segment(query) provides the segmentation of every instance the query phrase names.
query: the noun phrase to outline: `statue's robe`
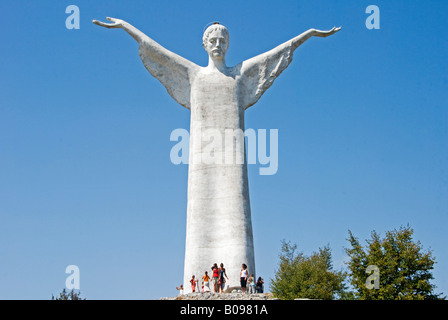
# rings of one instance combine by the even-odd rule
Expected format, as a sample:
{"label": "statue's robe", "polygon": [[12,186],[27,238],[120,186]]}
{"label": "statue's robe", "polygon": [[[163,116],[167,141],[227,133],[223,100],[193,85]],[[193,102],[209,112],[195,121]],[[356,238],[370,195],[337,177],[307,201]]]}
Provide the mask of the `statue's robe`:
{"label": "statue's robe", "polygon": [[[223,262],[230,280],[225,284],[231,287],[239,285],[239,274],[243,262],[248,266],[249,274],[255,274],[254,248],[248,182],[247,166],[244,153],[244,140],[234,139],[236,144],[241,143],[233,149],[234,160],[230,163],[224,159],[224,142],[220,144],[213,144],[213,158],[210,154],[209,135],[206,139],[203,132],[219,132],[224,139],[227,129],[244,131],[244,111],[257,102],[262,95],[272,84],[275,79],[291,63],[294,49],[291,40],[269,51],[247,60],[222,72],[201,67],[166,49],[150,39],[144,41],[139,48],[139,54],[147,70],[164,85],[170,95],[181,105],[190,110],[190,146],[188,180],[187,219],[185,260],[184,273],[184,287],[186,292],[192,291],[189,281],[194,274],[200,280],[206,270],[212,276],[211,265]],[[243,161],[237,161],[238,157],[243,157]],[[204,153],[209,161],[204,161]]]}

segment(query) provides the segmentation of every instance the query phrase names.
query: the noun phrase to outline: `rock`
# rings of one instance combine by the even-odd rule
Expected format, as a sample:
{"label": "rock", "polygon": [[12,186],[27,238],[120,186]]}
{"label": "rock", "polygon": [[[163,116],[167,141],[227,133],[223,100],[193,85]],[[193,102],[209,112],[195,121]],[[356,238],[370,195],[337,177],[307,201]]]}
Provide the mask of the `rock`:
{"label": "rock", "polygon": [[203,293],[191,293],[180,295],[173,297],[168,297],[160,298],[160,300],[280,300],[273,297],[272,293],[261,293],[251,294],[238,292],[226,293],[220,293],[207,292]]}

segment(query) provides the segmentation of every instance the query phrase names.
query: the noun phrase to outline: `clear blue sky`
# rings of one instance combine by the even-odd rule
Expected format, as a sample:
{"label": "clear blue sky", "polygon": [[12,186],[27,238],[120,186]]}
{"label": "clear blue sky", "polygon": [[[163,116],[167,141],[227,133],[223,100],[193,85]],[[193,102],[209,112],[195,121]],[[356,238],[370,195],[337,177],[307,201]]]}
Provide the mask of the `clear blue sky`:
{"label": "clear blue sky", "polygon": [[[374,229],[382,234],[409,223],[425,249],[431,249],[437,261],[434,272],[436,292],[448,293],[448,256],[447,252],[448,180],[448,1],[261,1],[2,1],[0,5],[2,37],[0,92],[0,299],[48,299],[65,288],[65,267],[74,264],[80,267],[82,295],[90,299],[152,299],[175,295],[183,276],[186,216],[187,165],[172,165],[169,155],[174,142],[169,141],[171,130],[189,127],[189,111],[176,104],[162,85],[147,72],[138,56],[136,42],[122,30],[108,30],[92,24],[91,19],[105,20],[106,15],[128,21],[167,48],[205,67],[208,57],[201,44],[204,26],[215,19],[226,25],[231,33],[227,64],[232,65],[270,49],[310,28],[326,29],[342,25],[342,31],[329,38],[312,38],[295,52],[293,62],[255,106],[246,111],[246,128],[279,130],[279,170],[275,176],[258,175],[259,165],[249,165],[249,181],[258,275],[268,280],[274,275],[282,238],[296,243],[306,255],[329,243],[332,250],[335,269],[343,268],[347,259],[344,249],[349,229],[363,241]],[[365,7],[375,3],[381,10],[381,30],[367,30]],[[80,30],[67,30],[65,8],[71,4],[78,5],[81,15]]]}

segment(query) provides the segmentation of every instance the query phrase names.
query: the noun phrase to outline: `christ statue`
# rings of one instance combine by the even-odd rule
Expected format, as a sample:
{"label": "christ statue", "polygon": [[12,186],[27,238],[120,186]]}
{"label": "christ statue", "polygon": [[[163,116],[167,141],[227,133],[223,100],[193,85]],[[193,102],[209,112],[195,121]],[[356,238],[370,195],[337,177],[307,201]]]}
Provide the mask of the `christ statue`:
{"label": "christ statue", "polygon": [[[341,28],[334,28],[328,31],[311,29],[278,46],[271,50],[230,67],[226,65],[225,58],[229,45],[229,33],[226,27],[218,23],[211,24],[203,33],[203,46],[209,57],[207,67],[202,67],[168,50],[127,22],[113,18],[107,18],[110,23],[93,20],[95,24],[108,28],[122,28],[139,43],[139,55],[149,73],[160,81],[174,100],[182,106],[190,110],[190,137],[187,202],[187,217],[184,274],[183,284],[186,292],[191,291],[189,281],[193,275],[199,277],[207,271],[211,274],[211,268],[214,263],[224,263],[228,278],[226,288],[240,287],[240,271],[243,264],[247,266],[249,274],[255,274],[254,246],[249,195],[247,166],[246,161],[204,161],[206,145],[203,130],[211,129],[225,137],[225,130],[244,130],[244,120],[245,110],[256,103],[273,82],[292,61],[294,51],[310,37],[326,37],[338,32]],[[215,160],[225,156],[224,144],[219,144],[213,150]],[[232,158],[238,158],[238,150],[242,150],[244,159],[244,138],[238,147],[232,148]]]}

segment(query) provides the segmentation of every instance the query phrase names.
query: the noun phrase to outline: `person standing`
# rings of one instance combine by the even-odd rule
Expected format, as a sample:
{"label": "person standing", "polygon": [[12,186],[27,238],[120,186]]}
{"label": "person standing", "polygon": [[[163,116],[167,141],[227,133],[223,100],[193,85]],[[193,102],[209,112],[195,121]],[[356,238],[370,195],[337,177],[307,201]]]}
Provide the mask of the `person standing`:
{"label": "person standing", "polygon": [[202,278],[204,282],[202,283],[204,283],[204,287],[203,292],[209,292],[210,290],[209,282],[210,278],[206,270],[205,273],[203,277]]}
{"label": "person standing", "polygon": [[193,275],[191,280],[190,281],[192,292],[195,292],[196,284],[196,282],[195,275]]}
{"label": "person standing", "polygon": [[259,293],[263,293],[263,286],[264,282],[262,278],[260,277],[259,277],[256,284],[258,294]]}
{"label": "person standing", "polygon": [[219,273],[219,269],[216,262],[214,264],[211,269],[212,269],[213,273],[212,278],[212,280],[214,288],[214,292],[217,293],[218,293],[218,289]]}
{"label": "person standing", "polygon": [[220,264],[219,273],[219,287],[221,291],[221,293],[223,293],[225,285],[226,280],[225,278],[229,279],[226,273],[226,271],[224,267],[223,263]]}
{"label": "person standing", "polygon": [[242,268],[240,272],[240,275],[241,289],[244,294],[246,292],[246,288],[248,275],[247,265],[246,264],[242,264]]}
{"label": "person standing", "polygon": [[251,274],[248,279],[247,282],[248,282],[249,290],[249,294],[251,294],[256,293],[255,286],[255,281],[254,276],[255,275]]}

